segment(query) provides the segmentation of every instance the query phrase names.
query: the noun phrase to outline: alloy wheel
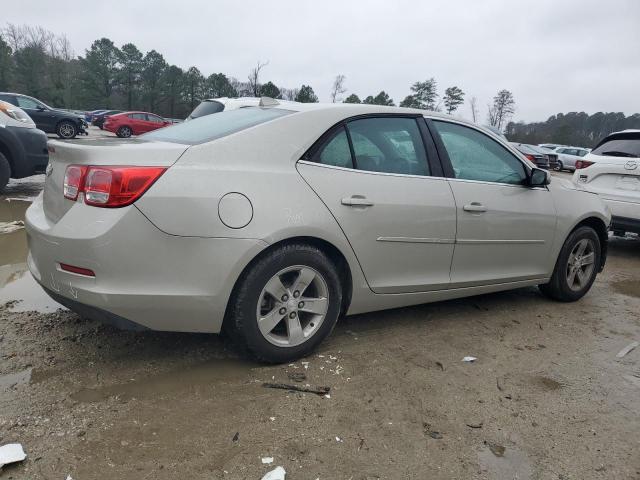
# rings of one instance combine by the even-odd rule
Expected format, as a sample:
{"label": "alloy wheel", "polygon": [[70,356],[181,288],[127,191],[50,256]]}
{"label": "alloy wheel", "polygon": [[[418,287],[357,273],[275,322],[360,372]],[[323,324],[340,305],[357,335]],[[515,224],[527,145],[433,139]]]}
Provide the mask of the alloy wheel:
{"label": "alloy wheel", "polygon": [[69,123],[63,123],[59,128],[59,132],[61,137],[66,138],[71,138],[74,136],[75,132],[75,128]]}
{"label": "alloy wheel", "polygon": [[318,271],[308,266],[297,265],[286,268],[273,275],[262,290],[258,302],[256,314],[258,328],[266,340],[275,345],[282,347],[295,347],[310,339],[319,329],[325,319],[329,304],[329,290],[326,281]]}
{"label": "alloy wheel", "polygon": [[567,283],[570,289],[574,291],[579,291],[589,284],[595,267],[595,247],[593,241],[589,239],[583,239],[576,243],[569,256],[567,265],[566,274]]}

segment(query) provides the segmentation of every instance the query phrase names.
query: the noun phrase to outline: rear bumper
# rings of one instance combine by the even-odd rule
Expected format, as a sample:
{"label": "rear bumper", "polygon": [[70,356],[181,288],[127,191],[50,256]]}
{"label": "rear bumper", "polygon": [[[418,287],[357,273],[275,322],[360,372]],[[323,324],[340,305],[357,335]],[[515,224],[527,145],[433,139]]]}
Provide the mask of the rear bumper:
{"label": "rear bumper", "polygon": [[[28,266],[33,276],[54,299],[81,315],[94,319],[128,327],[132,324],[154,330],[216,333],[220,331],[228,300],[236,280],[249,261],[267,245],[259,240],[185,237],[168,235],[159,230],[134,206],[117,209],[101,209],[77,203],[55,224],[51,224],[44,215],[41,196],[28,208],[25,218],[29,247]],[[61,262],[95,271],[95,278],[61,270]]]}

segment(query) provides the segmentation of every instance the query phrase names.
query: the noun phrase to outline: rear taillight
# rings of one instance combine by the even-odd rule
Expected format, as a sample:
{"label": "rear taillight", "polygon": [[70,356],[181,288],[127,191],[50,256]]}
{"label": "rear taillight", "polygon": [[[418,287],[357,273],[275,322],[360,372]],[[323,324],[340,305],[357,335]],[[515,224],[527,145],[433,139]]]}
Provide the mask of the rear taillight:
{"label": "rear taillight", "polygon": [[536,160],[534,156],[530,154],[524,154],[527,159],[535,163]]}
{"label": "rear taillight", "polygon": [[575,163],[576,170],[577,169],[583,169],[588,167],[594,164],[595,163],[590,161],[584,160],[577,160]]}
{"label": "rear taillight", "polygon": [[113,208],[129,205],[141,197],[156,180],[166,171],[166,167],[123,167],[101,166],[84,166],[72,165],[67,168],[65,175],[64,197],[75,201],[80,193],[84,193],[84,200],[86,204],[94,206]]}
{"label": "rear taillight", "polygon": [[79,193],[82,191],[83,183],[87,167],[85,166],[72,165],[66,168],[65,174],[63,188],[65,198],[75,201],[78,197]]}

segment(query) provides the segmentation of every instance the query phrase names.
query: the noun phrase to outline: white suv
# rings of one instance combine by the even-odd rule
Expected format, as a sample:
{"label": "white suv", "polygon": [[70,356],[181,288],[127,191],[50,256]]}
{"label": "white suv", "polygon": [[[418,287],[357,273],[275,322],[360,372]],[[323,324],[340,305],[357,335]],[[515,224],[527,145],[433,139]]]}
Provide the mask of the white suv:
{"label": "white suv", "polygon": [[603,139],[592,151],[576,162],[576,170],[573,177],[573,182],[581,189],[598,194],[611,210],[613,216],[611,229],[618,235],[622,235],[626,232],[640,233],[640,130],[626,130],[619,132],[614,132]]}

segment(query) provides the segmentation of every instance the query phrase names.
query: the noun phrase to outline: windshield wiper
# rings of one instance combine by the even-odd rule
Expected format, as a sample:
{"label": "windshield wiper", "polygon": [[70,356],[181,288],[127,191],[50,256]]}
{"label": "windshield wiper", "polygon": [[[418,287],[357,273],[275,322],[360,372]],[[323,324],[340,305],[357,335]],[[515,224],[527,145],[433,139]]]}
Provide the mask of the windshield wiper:
{"label": "windshield wiper", "polygon": [[606,151],[601,153],[604,155],[617,156],[621,157],[625,157],[638,158],[637,155],[632,154],[627,152],[617,151]]}

